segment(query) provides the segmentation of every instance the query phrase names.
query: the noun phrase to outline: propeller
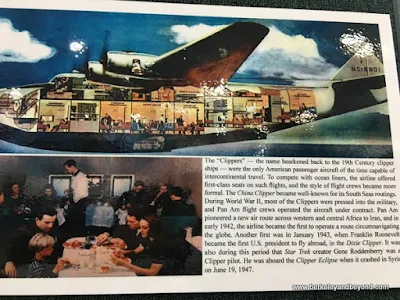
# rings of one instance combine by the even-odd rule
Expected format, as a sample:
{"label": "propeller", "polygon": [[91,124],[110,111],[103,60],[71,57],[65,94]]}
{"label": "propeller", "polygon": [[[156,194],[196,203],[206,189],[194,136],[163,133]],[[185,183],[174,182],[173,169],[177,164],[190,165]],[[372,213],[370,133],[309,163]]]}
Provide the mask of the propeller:
{"label": "propeller", "polygon": [[[101,55],[99,61],[102,64],[104,73],[107,65],[108,40],[110,35],[110,31],[105,31],[104,36],[103,43],[103,47]],[[79,67],[79,72],[84,74],[88,77],[92,76],[91,75],[91,70],[89,69],[90,53],[90,46],[85,52],[85,57],[84,62],[80,68]]]}
{"label": "propeller", "polygon": [[88,46],[88,48],[85,52],[85,58],[82,66],[79,70],[81,74],[82,73],[86,75],[88,75],[89,71],[88,65],[89,67],[90,53],[90,49]]}
{"label": "propeller", "polygon": [[103,71],[104,73],[107,67],[107,51],[108,53],[109,43],[110,33],[107,29],[104,33],[103,46],[103,48],[101,56],[99,61],[103,66]]}

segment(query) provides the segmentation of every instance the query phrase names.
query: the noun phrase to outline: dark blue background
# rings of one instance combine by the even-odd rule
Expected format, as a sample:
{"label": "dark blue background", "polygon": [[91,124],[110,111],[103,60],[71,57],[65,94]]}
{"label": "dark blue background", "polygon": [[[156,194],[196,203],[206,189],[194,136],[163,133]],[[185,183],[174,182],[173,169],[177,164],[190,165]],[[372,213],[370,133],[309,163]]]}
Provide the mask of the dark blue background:
{"label": "dark blue background", "polygon": [[[36,63],[0,63],[0,88],[32,83],[46,82],[58,73],[70,72],[83,66],[85,60],[99,60],[104,47],[104,40],[105,32],[109,31],[108,50],[128,50],[158,55],[174,49],[180,46],[171,41],[172,37],[170,27],[177,24],[194,25],[201,23],[209,25],[222,25],[232,23],[241,19],[206,17],[179,16],[121,13],[87,12],[40,10],[0,9],[0,18],[5,18],[11,21],[14,28],[20,31],[26,30],[30,32],[34,38],[47,45],[56,49],[57,53],[49,59],[40,61]],[[365,25],[345,23],[299,21],[265,20],[252,20],[268,26],[272,25],[289,36],[298,35],[313,39],[317,44],[320,55],[329,63],[340,67],[350,58],[339,49],[338,38],[349,28],[360,28],[364,27],[369,36],[379,38],[377,25]],[[89,55],[82,55],[77,59],[69,48],[69,44],[76,40],[83,40],[89,48]],[[249,73],[235,76],[232,80],[239,79],[243,82],[250,82],[261,83],[258,74]],[[265,83],[274,83],[273,80]]]}

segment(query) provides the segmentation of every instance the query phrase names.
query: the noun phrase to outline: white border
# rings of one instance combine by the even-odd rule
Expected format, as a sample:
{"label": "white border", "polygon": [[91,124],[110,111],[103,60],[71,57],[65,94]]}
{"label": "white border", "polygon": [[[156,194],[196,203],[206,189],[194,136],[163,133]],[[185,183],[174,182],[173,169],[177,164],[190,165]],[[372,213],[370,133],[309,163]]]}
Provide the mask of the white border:
{"label": "white border", "polygon": [[[0,280],[0,295],[43,295],[66,294],[109,294],[185,292],[262,291],[291,290],[291,284],[299,280],[298,275],[302,274],[302,281],[309,280],[315,282],[319,278],[317,274],[332,274],[331,278],[343,283],[360,283],[370,284],[372,267],[376,278],[381,274],[384,281],[394,287],[399,286],[397,265],[378,264],[380,265],[369,265],[347,266],[343,265],[333,266],[318,265],[310,267],[305,266],[283,265],[278,267],[271,265],[265,265],[266,272],[252,276],[248,274],[239,274],[234,276],[213,274],[200,276],[158,277],[151,278],[145,277],[94,278],[42,279],[8,279]],[[48,0],[1,0],[0,8],[18,8],[96,11],[112,12],[160,14],[242,18],[340,22],[378,24],[380,28],[381,40],[387,87],[392,133],[394,157],[400,149],[400,131],[392,130],[400,127],[400,119],[394,114],[400,111],[400,106],[396,64],[390,19],[389,15],[363,13],[295,10],[280,9],[194,5],[137,2],[70,0],[62,3]],[[51,156],[77,156],[77,154],[60,153]],[[130,155],[112,155],[123,157],[147,157],[135,154]],[[108,157],[108,155],[79,154],[81,156],[103,156]],[[45,156],[41,155],[18,154],[22,156]],[[180,156],[161,156],[179,158]],[[297,272],[292,272],[295,266]]]}
{"label": "white border", "polygon": [[[63,2],[57,2],[49,0],[37,0],[33,1],[25,0],[2,0],[0,4],[0,8],[12,8],[35,9],[55,10],[92,11],[134,13],[164,14],[173,15],[203,16],[216,17],[226,17],[239,18],[292,20],[315,21],[325,21],[355,23],[361,23],[374,24],[379,23],[388,16],[383,14],[346,12],[339,12],[316,10],[284,9],[252,7],[228,6],[212,5],[184,4],[153,2],[120,1],[100,0],[71,0]],[[318,14],[318,18],[314,17]],[[271,16],[270,18],[265,16]]]}

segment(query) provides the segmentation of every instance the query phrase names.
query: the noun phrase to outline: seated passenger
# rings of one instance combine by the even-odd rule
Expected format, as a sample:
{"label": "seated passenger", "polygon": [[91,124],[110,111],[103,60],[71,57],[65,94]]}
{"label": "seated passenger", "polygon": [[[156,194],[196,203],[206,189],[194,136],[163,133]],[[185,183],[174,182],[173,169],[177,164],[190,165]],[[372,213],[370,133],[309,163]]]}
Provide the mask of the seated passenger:
{"label": "seated passenger", "polygon": [[62,243],[59,233],[54,226],[56,219],[56,210],[52,207],[45,206],[47,207],[42,207],[41,211],[37,213],[34,222],[29,226],[18,229],[10,234],[5,242],[0,245],[1,253],[5,254],[4,261],[0,261],[0,268],[4,268],[2,273],[9,277],[14,277],[18,276],[16,268],[29,263],[32,258],[32,253],[28,246],[29,242],[34,235],[38,233],[44,233],[53,236],[57,242],[56,249],[52,255],[53,263],[55,263],[57,258],[61,253],[62,249],[61,243]]}
{"label": "seated passenger", "polygon": [[168,191],[168,187],[166,183],[161,183],[158,190],[157,194],[152,197],[153,200],[152,201],[150,204],[151,207],[153,207],[152,211],[159,216],[160,216],[164,206],[164,203],[168,202],[170,200],[170,196]]}
{"label": "seated passenger", "polygon": [[140,221],[140,233],[138,236],[138,246],[131,250],[117,250],[115,253],[116,256],[121,256],[129,254],[143,254],[147,255],[152,254],[152,255],[159,254],[160,246],[160,242],[159,238],[161,230],[161,223],[159,218],[154,215],[153,215],[142,218]]}
{"label": "seated passenger", "polygon": [[14,228],[22,226],[25,222],[24,218],[27,217],[28,219],[31,212],[32,206],[31,199],[24,194],[21,190],[20,184],[16,182],[12,182],[10,186],[6,194],[5,193],[4,205],[7,209],[7,211],[11,213],[9,220],[9,224],[8,228]]}
{"label": "seated passenger", "polygon": [[147,199],[144,188],[145,188],[144,182],[138,179],[134,184],[134,189],[130,191],[123,193],[120,197],[117,202],[117,207],[120,208],[124,205],[129,209],[130,208],[138,212],[142,216],[147,215],[149,212],[150,205],[151,200]]}
{"label": "seated passenger", "polygon": [[[120,266],[123,266],[139,275],[151,276],[168,274],[172,267],[172,261],[165,258],[163,245],[160,239],[160,220],[155,216],[149,216],[141,219],[140,224],[141,241],[139,247],[132,251],[116,251],[111,259],[114,263]],[[132,263],[122,258],[123,255],[129,254],[130,253],[140,254],[138,257],[137,255],[131,256]]]}
{"label": "seated passenger", "polygon": [[180,216],[184,215],[186,202],[182,199],[183,193],[183,189],[179,187],[175,187],[171,189],[170,193],[170,197],[166,202],[165,200],[163,209],[162,213],[162,216]]}
{"label": "seated passenger", "polygon": [[96,240],[98,244],[103,244],[108,240],[118,247],[123,250],[134,250],[139,246],[140,242],[140,222],[139,222],[141,218],[135,210],[128,209],[128,215],[126,218],[126,225],[121,225],[116,227],[114,231],[112,232],[112,236],[107,232],[99,235]]}
{"label": "seated passenger", "polygon": [[56,194],[54,188],[52,184],[47,184],[43,187],[42,192],[37,199],[37,204],[41,205],[44,204],[49,204],[54,205],[55,208],[59,203],[58,198],[57,200]]}
{"label": "seated passenger", "polygon": [[56,209],[57,213],[57,217],[58,225],[60,226],[64,224],[65,222],[63,204],[60,199],[56,197],[56,193],[52,184],[46,184],[43,188],[42,193],[36,200],[34,209],[36,212],[40,211],[42,207],[47,206],[49,205],[54,207]]}
{"label": "seated passenger", "polygon": [[31,262],[18,268],[17,273],[17,278],[47,278],[58,277],[58,273],[65,268],[66,260],[58,260],[57,264],[52,264],[47,261],[47,258],[51,256],[53,252],[53,247],[55,243],[55,239],[51,236],[47,234],[43,233],[36,233],[30,240],[28,245],[30,250],[32,250],[33,254],[33,258]]}

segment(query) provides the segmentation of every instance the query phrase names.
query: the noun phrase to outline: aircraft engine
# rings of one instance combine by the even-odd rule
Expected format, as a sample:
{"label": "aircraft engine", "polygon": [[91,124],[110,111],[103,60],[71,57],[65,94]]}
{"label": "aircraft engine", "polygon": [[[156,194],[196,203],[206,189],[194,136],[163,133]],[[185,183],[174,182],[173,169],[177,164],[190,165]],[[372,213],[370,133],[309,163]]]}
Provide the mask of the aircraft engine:
{"label": "aircraft engine", "polygon": [[103,75],[104,69],[103,65],[99,62],[95,61],[89,61],[88,63],[88,67],[89,77],[93,75]]}
{"label": "aircraft engine", "polygon": [[130,68],[134,59],[135,59],[135,53],[120,52],[114,51],[112,51],[107,53],[107,69],[115,67],[124,68]]}

